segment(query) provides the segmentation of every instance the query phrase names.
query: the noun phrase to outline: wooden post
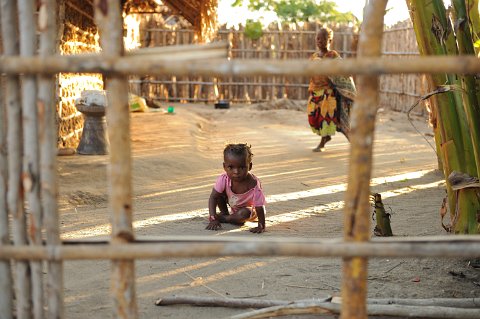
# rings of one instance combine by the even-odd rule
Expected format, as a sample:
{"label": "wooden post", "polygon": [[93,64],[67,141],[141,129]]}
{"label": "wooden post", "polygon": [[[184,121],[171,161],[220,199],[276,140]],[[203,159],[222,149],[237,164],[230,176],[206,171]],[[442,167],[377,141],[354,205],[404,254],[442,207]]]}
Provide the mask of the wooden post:
{"label": "wooden post", "polygon": [[[22,116],[24,140],[23,149],[23,171],[22,178],[23,186],[29,208],[28,213],[29,231],[27,232],[30,245],[41,245],[42,214],[40,198],[39,150],[38,143],[38,116],[36,104],[37,86],[36,75],[23,75],[22,80]],[[34,14],[34,7],[36,2],[32,0],[18,2],[18,14],[20,41],[20,55],[25,57],[34,56],[36,49],[36,28]],[[35,319],[44,319],[43,276],[42,262],[36,261],[31,263],[32,281],[33,315]]]}
{"label": "wooden post", "polygon": [[[130,116],[128,102],[128,84],[127,77],[115,75],[107,78],[106,83],[108,106],[106,114],[110,142],[109,185],[109,208],[111,215],[112,227],[111,244],[116,245],[121,245],[134,239],[132,223],[131,149],[130,140]],[[112,265],[111,285],[114,304],[113,317],[118,318],[133,319],[138,318],[135,287],[134,260],[113,260]],[[105,56],[120,56],[124,55],[123,38],[123,27],[120,2],[115,0],[96,0],[94,4],[95,8],[95,19],[100,31],[100,40]]]}
{"label": "wooden post", "polygon": [[[39,85],[37,105],[38,104],[39,120],[40,159],[41,191],[43,201],[44,221],[47,245],[61,245],[57,199],[58,195],[58,184],[56,158],[57,148],[57,135],[55,121],[56,114],[55,93],[55,77],[51,75],[40,75],[38,85]],[[58,46],[56,29],[57,23],[57,7],[54,0],[43,0],[40,4],[38,23],[40,34],[40,56],[49,56],[55,53]],[[61,261],[52,261],[48,263],[47,282],[47,296],[48,300],[47,317],[53,319],[64,318],[63,291],[63,265]]]}
{"label": "wooden post", "polygon": [[[6,117],[6,109],[3,97],[4,95],[3,88],[0,88],[0,95],[3,99],[0,103],[0,246],[9,245],[8,217],[7,202],[6,196],[7,192],[8,171],[7,168],[7,155],[6,151],[7,147],[6,138],[6,126],[7,122]],[[10,261],[0,261],[0,291],[3,291],[0,295],[0,314],[6,314],[5,318],[12,318],[12,293],[11,286],[12,288]]]}
{"label": "wooden post", "polygon": [[[12,216],[12,226],[13,240],[15,245],[23,245],[27,244],[25,219],[23,203],[23,191],[21,183],[22,124],[21,121],[20,86],[18,75],[9,75],[6,77],[5,90],[8,123],[7,134],[8,166],[8,177],[7,206],[9,215]],[[3,48],[5,56],[13,56],[19,53],[18,43],[15,35],[18,34],[17,6],[15,1],[5,0],[1,0],[1,15]],[[28,262],[19,260],[16,264],[15,281],[16,299],[17,319],[31,318],[30,306],[31,302],[30,268]],[[6,312],[5,316],[11,318],[13,314]]]}
{"label": "wooden post", "polygon": [[[7,203],[8,164],[7,143],[7,123],[6,104],[4,86],[3,80],[0,84],[0,169],[0,246],[10,245],[9,227],[8,223],[9,223]],[[12,319],[12,301],[13,299],[10,260],[4,260],[0,262],[0,291],[2,292],[0,295],[0,314],[7,319]],[[2,16],[0,21],[4,21],[3,16]],[[4,43],[4,52],[6,52]]]}
{"label": "wooden post", "polygon": [[[345,199],[344,220],[344,237],[346,241],[354,241],[361,242],[368,241],[371,235],[370,230],[370,206],[369,201],[375,119],[378,106],[378,77],[374,75],[363,75],[357,77],[358,94],[354,103],[350,138],[351,148],[348,183]],[[363,257],[343,258],[342,299],[346,302],[342,303],[341,314],[341,319],[367,318],[366,298],[367,294],[367,274],[368,258]],[[366,15],[360,35],[358,57],[379,57],[381,52],[381,39],[383,32],[383,21],[387,0],[370,1],[365,10]]]}

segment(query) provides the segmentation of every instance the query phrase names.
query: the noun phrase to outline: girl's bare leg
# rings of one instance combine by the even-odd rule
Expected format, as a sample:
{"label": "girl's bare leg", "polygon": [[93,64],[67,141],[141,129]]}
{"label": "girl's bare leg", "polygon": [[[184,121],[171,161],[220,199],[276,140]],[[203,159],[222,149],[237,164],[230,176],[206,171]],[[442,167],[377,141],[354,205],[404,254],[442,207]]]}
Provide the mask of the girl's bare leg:
{"label": "girl's bare leg", "polygon": [[243,208],[234,214],[228,215],[229,216],[224,216],[225,220],[225,222],[237,225],[242,225],[247,221],[249,220],[252,212],[251,212],[250,208]]}

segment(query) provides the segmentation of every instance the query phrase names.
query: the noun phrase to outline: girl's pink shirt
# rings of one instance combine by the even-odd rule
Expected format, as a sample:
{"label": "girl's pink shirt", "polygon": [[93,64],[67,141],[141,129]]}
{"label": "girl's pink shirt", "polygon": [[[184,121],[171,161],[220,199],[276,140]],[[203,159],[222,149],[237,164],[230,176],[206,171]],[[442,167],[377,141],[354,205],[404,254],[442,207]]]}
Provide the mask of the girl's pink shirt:
{"label": "girl's pink shirt", "polygon": [[233,214],[241,208],[245,207],[249,207],[253,208],[255,207],[264,206],[266,203],[265,197],[262,189],[260,181],[252,173],[251,175],[257,182],[255,187],[246,192],[242,194],[235,194],[231,189],[231,180],[226,173],[224,173],[218,177],[214,186],[214,189],[219,193],[226,193],[228,200],[230,206]]}

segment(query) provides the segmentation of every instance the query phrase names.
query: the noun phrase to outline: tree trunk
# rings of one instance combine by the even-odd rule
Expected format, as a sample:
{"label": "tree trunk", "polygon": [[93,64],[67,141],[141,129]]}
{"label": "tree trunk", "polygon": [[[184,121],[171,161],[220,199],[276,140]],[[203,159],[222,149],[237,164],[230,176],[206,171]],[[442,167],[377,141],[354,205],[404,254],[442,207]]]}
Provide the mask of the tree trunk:
{"label": "tree trunk", "polygon": [[[475,189],[470,188],[455,192],[451,188],[447,178],[453,170],[469,174],[471,176],[478,176],[479,165],[478,160],[478,136],[480,112],[475,94],[469,94],[460,90],[452,93],[446,93],[436,97],[438,125],[439,134],[435,134],[440,149],[438,151],[443,162],[443,169],[447,185],[450,212],[454,233],[478,233],[477,213],[480,209],[480,200],[477,195]],[[456,32],[459,38],[455,39],[450,21],[447,17],[445,7],[442,0],[435,0],[427,3],[417,0],[406,0],[408,5],[418,42],[420,53],[424,55],[458,55],[459,49],[462,54],[468,50],[466,42],[470,42],[471,47],[473,42],[466,32]],[[461,76],[453,74],[432,74],[430,84],[433,89],[446,83],[455,85],[474,92],[471,88],[472,82],[467,76]],[[464,4],[464,0],[459,0],[456,6],[456,16],[465,16]],[[457,48],[457,39],[462,45]]]}

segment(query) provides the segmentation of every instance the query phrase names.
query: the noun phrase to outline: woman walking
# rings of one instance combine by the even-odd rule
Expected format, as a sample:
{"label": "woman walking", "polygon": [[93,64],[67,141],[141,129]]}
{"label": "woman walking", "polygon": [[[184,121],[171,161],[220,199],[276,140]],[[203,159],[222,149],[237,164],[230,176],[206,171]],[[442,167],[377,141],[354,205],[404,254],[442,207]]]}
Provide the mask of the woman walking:
{"label": "woman walking", "polygon": [[[307,106],[308,118],[310,126],[313,132],[321,136],[321,140],[317,147],[312,150],[315,152],[321,152],[325,150],[326,143],[330,141],[332,136],[337,131],[342,132],[349,141],[350,125],[350,109],[356,94],[355,86],[352,78],[343,76],[331,76],[317,75],[310,78],[309,89],[309,97]],[[333,38],[333,31],[328,28],[322,28],[317,32],[316,41],[319,51],[314,53],[310,60],[337,59],[341,58],[339,54],[334,50],[330,50],[330,45]]]}

